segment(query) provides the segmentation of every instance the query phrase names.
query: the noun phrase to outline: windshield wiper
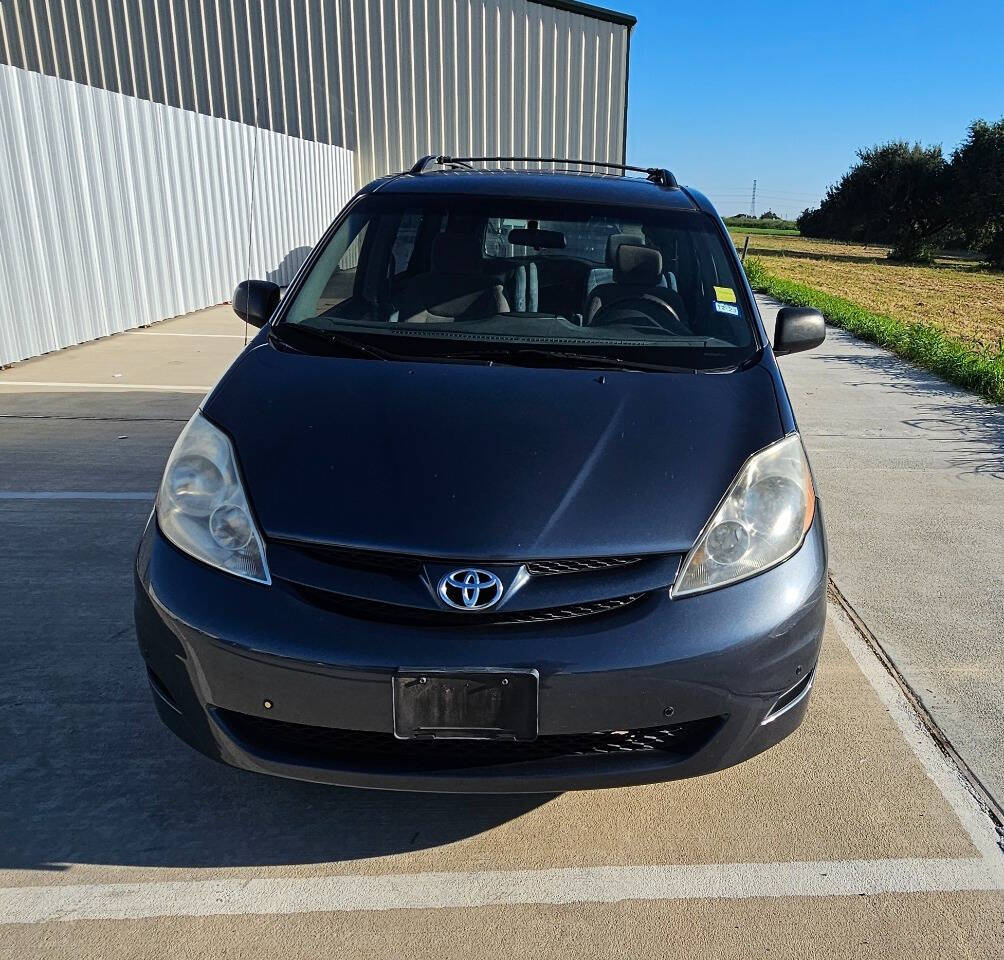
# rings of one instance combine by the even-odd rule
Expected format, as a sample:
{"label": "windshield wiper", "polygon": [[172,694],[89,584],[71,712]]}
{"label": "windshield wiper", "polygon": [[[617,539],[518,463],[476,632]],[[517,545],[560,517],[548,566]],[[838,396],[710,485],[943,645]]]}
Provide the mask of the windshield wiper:
{"label": "windshield wiper", "polygon": [[523,347],[506,348],[497,346],[490,349],[470,351],[448,355],[443,359],[456,359],[487,360],[502,363],[517,361],[521,359],[544,361],[541,365],[561,366],[571,364],[578,368],[609,368],[636,371],[690,373],[698,372],[695,368],[633,360],[606,355]]}
{"label": "windshield wiper", "polygon": [[412,359],[367,344],[350,336],[333,331],[320,329],[297,324],[281,323],[272,328],[272,335],[277,337],[283,344],[299,349],[296,344],[287,339],[286,332],[293,333],[297,336],[303,336],[329,344],[334,344],[383,361]]}

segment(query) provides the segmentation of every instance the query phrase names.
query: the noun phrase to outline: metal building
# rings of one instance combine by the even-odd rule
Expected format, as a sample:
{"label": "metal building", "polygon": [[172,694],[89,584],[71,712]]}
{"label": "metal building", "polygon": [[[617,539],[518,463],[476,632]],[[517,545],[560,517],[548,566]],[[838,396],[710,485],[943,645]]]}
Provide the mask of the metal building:
{"label": "metal building", "polygon": [[[406,167],[424,153],[557,156],[624,162],[630,17],[572,0],[0,0],[0,365],[224,301],[247,272],[286,283],[325,227],[358,186],[376,176]],[[249,212],[253,191],[255,215],[249,262]]]}

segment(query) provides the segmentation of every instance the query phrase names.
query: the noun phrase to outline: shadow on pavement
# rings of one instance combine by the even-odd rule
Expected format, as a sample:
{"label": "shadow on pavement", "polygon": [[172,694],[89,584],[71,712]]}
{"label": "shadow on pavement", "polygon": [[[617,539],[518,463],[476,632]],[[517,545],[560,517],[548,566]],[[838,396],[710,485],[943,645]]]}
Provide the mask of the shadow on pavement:
{"label": "shadow on pavement", "polygon": [[[899,421],[922,439],[951,443],[951,447],[945,450],[944,461],[964,475],[984,475],[1004,480],[1004,407],[984,401],[940,380],[933,375],[885,351],[875,353],[868,344],[868,352],[820,355],[819,361],[829,364],[845,364],[859,370],[874,373],[898,390],[905,391],[915,396],[914,409],[917,415]],[[848,381],[849,386],[863,386],[875,384],[875,380]]]}
{"label": "shadow on pavement", "polygon": [[[0,688],[0,868],[59,870],[71,863],[182,867],[216,867],[349,861],[436,846],[474,835],[519,816],[548,801],[549,796],[460,796],[369,792],[279,780],[225,767],[200,756],[163,728],[155,714],[132,625],[132,565],[134,549],[151,506],[146,501],[1,500],[0,523],[4,541],[0,556],[0,630],[4,682]],[[10,490],[152,490],[175,438],[198,396],[86,396],[38,394],[20,400],[12,417],[0,419],[0,487]],[[133,418],[157,422],[124,426],[105,418]]]}
{"label": "shadow on pavement", "polygon": [[56,869],[67,863],[199,867],[311,863],[367,858],[444,844],[476,834],[521,815],[546,801],[549,797],[479,797],[371,792],[280,780],[226,767],[202,757],[162,727],[150,700],[131,621],[131,553],[150,506],[142,503],[0,503],[0,525],[9,532],[0,578],[21,600],[14,610],[5,610],[6,693],[0,694],[0,774],[4,783],[4,800],[0,807],[0,868]]}

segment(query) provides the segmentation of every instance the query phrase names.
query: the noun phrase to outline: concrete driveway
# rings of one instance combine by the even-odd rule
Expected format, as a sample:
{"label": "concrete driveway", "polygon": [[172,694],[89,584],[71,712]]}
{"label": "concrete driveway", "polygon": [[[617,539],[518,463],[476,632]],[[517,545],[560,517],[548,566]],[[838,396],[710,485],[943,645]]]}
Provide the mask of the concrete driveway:
{"label": "concrete driveway", "polygon": [[[831,326],[825,343],[817,350],[779,360],[821,488],[831,549],[831,577],[877,639],[929,713],[1001,809],[1004,805],[1004,408],[985,402]],[[761,313],[772,330],[777,304],[761,298]]]}
{"label": "concrete driveway", "polygon": [[[0,371],[0,610],[6,682],[0,695],[0,957],[577,957],[998,957],[1004,937],[1004,859],[994,827],[957,771],[931,738],[897,685],[838,607],[832,609],[812,706],[804,726],[780,747],[733,770],[692,781],[630,789],[536,797],[468,797],[373,793],[276,780],[216,765],[174,739],[155,718],[131,624],[131,558],[169,447],[202,396],[243,344],[242,329],[223,307]],[[785,365],[825,497],[837,580],[870,620],[870,609],[847,575],[861,550],[842,541],[861,535],[843,512],[846,454],[829,456],[809,403],[817,375],[812,358],[786,358]],[[818,360],[820,370],[846,370],[839,361]]]}

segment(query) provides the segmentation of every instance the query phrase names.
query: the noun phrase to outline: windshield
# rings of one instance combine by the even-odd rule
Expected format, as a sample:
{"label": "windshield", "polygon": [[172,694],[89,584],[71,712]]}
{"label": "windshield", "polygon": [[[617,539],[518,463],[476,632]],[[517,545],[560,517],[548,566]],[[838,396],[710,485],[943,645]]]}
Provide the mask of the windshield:
{"label": "windshield", "polygon": [[748,300],[713,220],[700,212],[550,203],[514,198],[422,197],[370,196],[357,203],[333,233],[285,311],[283,322],[315,332],[363,337],[395,355],[516,356],[621,359],[691,369],[719,369],[740,364],[756,350]]}

